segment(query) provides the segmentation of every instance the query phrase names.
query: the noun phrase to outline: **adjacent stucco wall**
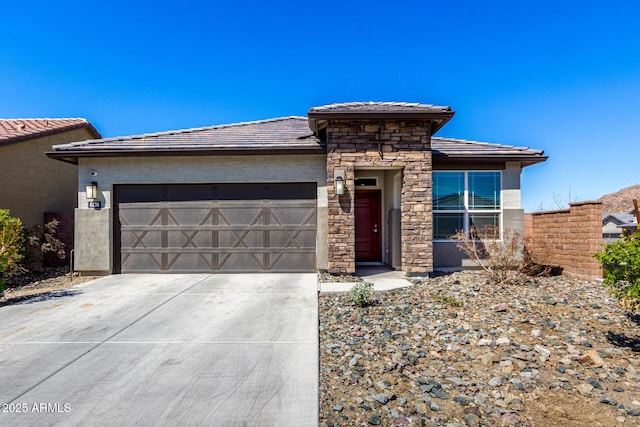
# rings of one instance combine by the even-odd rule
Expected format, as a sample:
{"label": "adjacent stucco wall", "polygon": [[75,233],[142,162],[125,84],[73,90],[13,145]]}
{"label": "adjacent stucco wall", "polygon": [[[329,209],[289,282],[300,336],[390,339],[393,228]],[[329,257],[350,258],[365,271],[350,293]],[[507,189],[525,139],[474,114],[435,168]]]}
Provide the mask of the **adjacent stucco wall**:
{"label": "adjacent stucco wall", "polygon": [[0,190],[0,209],[9,209],[12,215],[20,218],[26,228],[43,224],[44,212],[72,212],[76,206],[77,198],[77,171],[75,165],[70,164],[48,158],[45,153],[51,151],[52,145],[78,141],[89,139],[95,136],[86,129],[78,129],[21,142],[15,143],[0,147],[0,180],[3,184]]}
{"label": "adjacent stucco wall", "polygon": [[[501,219],[503,232],[512,231],[524,234],[524,211],[521,207],[521,197],[520,180],[522,169],[519,162],[506,162],[503,166],[501,165],[494,169],[501,169],[502,174],[502,186],[501,193],[502,215]],[[434,242],[434,268],[448,270],[469,267],[476,267],[475,263],[467,258],[465,254],[457,248],[453,242]],[[470,171],[477,170],[485,170],[488,168],[470,163],[460,170]]]}
{"label": "adjacent stucco wall", "polygon": [[[300,182],[317,182],[318,219],[317,234],[317,265],[319,269],[327,269],[327,222],[326,159],[324,155],[278,155],[268,156],[248,155],[246,156],[217,156],[153,157],[81,158],[79,162],[77,191],[79,208],[76,212],[76,270],[83,270],[111,272],[113,268],[112,238],[113,226],[111,193],[114,185],[143,183],[148,184],[181,183]],[[97,211],[89,209],[84,186],[93,181],[97,181],[100,200],[104,209]],[[95,250],[97,245],[109,250]],[[96,172],[97,176],[91,176],[92,171]]]}

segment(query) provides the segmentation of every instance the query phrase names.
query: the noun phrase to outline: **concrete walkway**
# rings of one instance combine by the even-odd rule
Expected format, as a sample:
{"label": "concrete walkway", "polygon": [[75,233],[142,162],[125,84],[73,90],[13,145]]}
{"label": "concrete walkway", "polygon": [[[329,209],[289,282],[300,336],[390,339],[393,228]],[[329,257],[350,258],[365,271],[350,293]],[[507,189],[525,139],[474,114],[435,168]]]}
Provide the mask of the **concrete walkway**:
{"label": "concrete walkway", "polygon": [[315,274],[263,274],[259,275],[116,275],[75,286],[55,296],[0,308],[0,409],[0,425],[25,426],[34,425],[140,425],[309,426],[318,424],[318,332],[317,279]]}
{"label": "concrete walkway", "polygon": [[[356,275],[365,281],[373,283],[375,291],[387,291],[412,286],[412,283],[407,280],[405,273],[401,271],[391,270],[385,266],[367,266],[357,268]],[[333,282],[325,282],[318,285],[320,293],[350,292],[355,283],[343,282],[331,283]]]}

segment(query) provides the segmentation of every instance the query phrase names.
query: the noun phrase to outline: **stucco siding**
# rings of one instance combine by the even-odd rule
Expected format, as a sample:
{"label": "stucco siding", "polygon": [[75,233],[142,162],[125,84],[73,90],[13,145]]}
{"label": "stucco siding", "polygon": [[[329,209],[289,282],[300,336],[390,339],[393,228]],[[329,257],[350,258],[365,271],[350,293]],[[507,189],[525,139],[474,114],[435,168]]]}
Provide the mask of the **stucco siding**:
{"label": "stucco siding", "polygon": [[502,209],[519,209],[521,206],[521,196],[520,179],[522,170],[519,162],[506,162],[504,170],[502,172]]}
{"label": "stucco siding", "polygon": [[111,255],[112,241],[112,226],[111,209],[94,210],[92,209],[75,209],[75,218],[74,267],[75,271],[90,272],[96,274],[107,274],[112,271],[112,259]]}
{"label": "stucco siding", "polygon": [[70,164],[48,158],[45,153],[51,151],[51,145],[84,140],[94,137],[86,128],[70,131],[0,147],[0,180],[3,184],[0,193],[0,208],[10,210],[12,215],[20,218],[26,227],[42,224],[45,212],[72,212],[76,206],[77,196],[77,169],[75,165]]}
{"label": "stucco siding", "polygon": [[[97,182],[99,196],[97,200],[102,202],[104,212],[108,212],[110,221],[93,222],[91,216],[76,215],[76,236],[90,235],[90,229],[94,236],[94,244],[109,248],[112,243],[111,195],[114,185],[143,183],[150,184],[183,183],[187,184],[208,183],[313,182],[317,183],[317,265],[321,270],[327,267],[327,224],[326,157],[322,155],[281,155],[273,156],[252,155],[246,156],[158,157],[81,158],[79,162],[77,191],[79,211],[89,210],[84,186],[93,181]],[[100,270],[105,265],[102,253],[92,252],[89,248],[76,246],[77,270]],[[109,249],[109,270],[112,270],[112,249]],[[83,245],[77,237],[75,245]],[[92,176],[94,170],[96,175]]]}

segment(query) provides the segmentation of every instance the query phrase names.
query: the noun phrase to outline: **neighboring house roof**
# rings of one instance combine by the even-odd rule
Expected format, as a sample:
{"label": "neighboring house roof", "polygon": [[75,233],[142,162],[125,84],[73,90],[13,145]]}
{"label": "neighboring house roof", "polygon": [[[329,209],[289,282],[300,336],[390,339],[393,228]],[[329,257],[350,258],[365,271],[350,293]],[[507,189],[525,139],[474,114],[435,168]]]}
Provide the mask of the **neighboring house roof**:
{"label": "neighboring house roof", "polygon": [[603,225],[607,223],[612,222],[617,225],[630,224],[635,224],[635,214],[627,212],[620,212],[616,213],[603,214]]}
{"label": "neighboring house roof", "polygon": [[70,160],[79,157],[103,156],[168,155],[180,155],[216,153],[223,152],[230,154],[255,152],[260,153],[325,153],[325,144],[310,131],[306,118],[292,116],[281,118],[172,131],[130,136],[99,139],[52,146],[49,156],[54,158]]}
{"label": "neighboring house roof", "polygon": [[438,157],[438,160],[449,160],[453,161],[467,159],[473,159],[477,161],[485,160],[518,161],[522,162],[524,166],[544,162],[549,157],[544,155],[544,151],[530,148],[484,142],[438,137],[432,137],[432,149],[433,155]]}
{"label": "neighboring house roof", "polygon": [[102,137],[92,124],[85,119],[81,118],[35,118],[33,119],[0,119],[0,146],[7,145],[15,143],[82,128],[87,128],[96,138]]}
{"label": "neighboring house roof", "polygon": [[315,131],[326,126],[327,120],[356,119],[384,119],[407,120],[415,119],[432,121],[433,125],[433,134],[452,118],[455,113],[449,106],[438,106],[430,104],[399,102],[350,102],[332,104],[311,108],[308,113],[310,127]]}

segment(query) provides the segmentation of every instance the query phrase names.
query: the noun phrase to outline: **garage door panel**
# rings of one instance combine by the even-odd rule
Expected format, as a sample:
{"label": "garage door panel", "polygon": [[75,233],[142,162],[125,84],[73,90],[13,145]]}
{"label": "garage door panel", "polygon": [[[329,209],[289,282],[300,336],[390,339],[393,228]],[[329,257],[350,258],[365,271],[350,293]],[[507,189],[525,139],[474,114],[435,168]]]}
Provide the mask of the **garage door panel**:
{"label": "garage door panel", "polygon": [[160,231],[140,230],[135,231],[123,231],[121,234],[122,243],[123,247],[148,248],[162,248],[162,240]]}
{"label": "garage door panel", "polygon": [[311,250],[311,249],[315,250],[315,231],[308,230],[310,231],[292,229],[285,231],[274,231],[270,233],[270,242],[272,246],[298,248]]}
{"label": "garage door panel", "polygon": [[168,210],[168,224],[187,226],[191,225],[194,226],[211,223],[211,209],[200,206],[188,206],[183,207],[170,207]]}
{"label": "garage door panel", "polygon": [[156,272],[160,270],[161,266],[161,254],[151,254],[147,253],[143,254],[139,253],[122,253],[122,261],[123,265],[136,265],[136,272]]}
{"label": "garage door panel", "polygon": [[211,271],[213,267],[210,254],[186,253],[175,253],[169,255],[167,270],[171,272],[180,272],[197,270],[200,271]]}
{"label": "garage door panel", "polygon": [[[117,186],[115,191],[116,209],[118,216],[116,227],[117,263],[121,272],[212,272],[315,271],[316,215],[315,184],[209,184],[205,185],[180,185],[136,186]],[[162,199],[150,201],[148,194],[161,195]]]}
{"label": "garage door panel", "polygon": [[295,272],[305,272],[304,266],[308,265],[312,260],[308,258],[308,254],[292,253],[284,253],[278,257],[273,259],[270,267],[274,270],[278,270],[287,266],[299,266],[300,270],[297,271],[294,269],[289,268],[288,271]]}
{"label": "garage door panel", "polygon": [[213,247],[213,239],[210,231],[206,231],[190,230],[188,229],[183,231],[167,231],[167,246],[173,248],[188,248],[192,247],[199,248]]}

